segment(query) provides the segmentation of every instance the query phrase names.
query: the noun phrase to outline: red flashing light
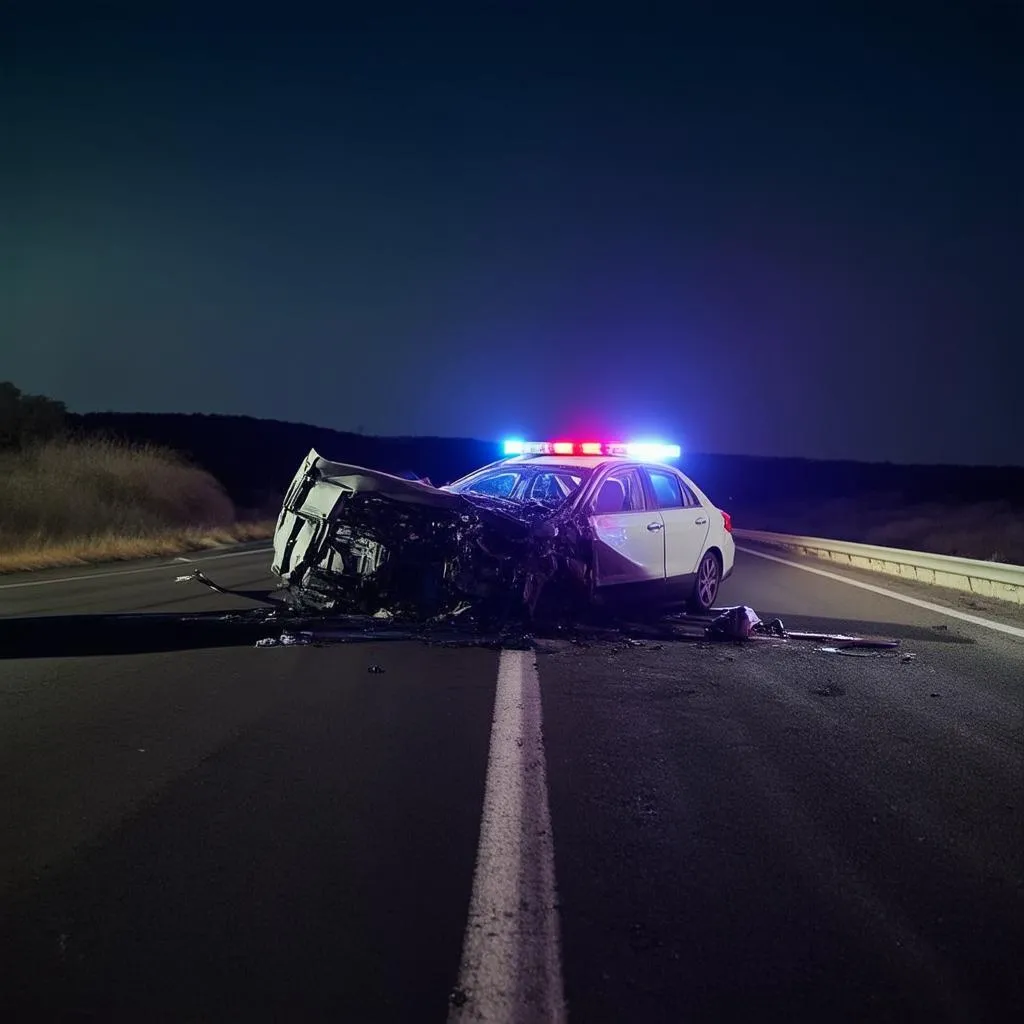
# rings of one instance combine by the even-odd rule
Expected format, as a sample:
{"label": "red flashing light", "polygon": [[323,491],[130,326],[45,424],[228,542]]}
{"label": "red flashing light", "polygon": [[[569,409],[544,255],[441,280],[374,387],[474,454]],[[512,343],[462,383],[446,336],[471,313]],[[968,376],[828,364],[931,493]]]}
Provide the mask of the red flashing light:
{"label": "red flashing light", "polygon": [[575,446],[573,442],[554,442],[552,446],[553,453],[557,455],[572,455],[574,452]]}
{"label": "red flashing light", "polygon": [[580,451],[582,455],[603,455],[603,446],[601,443],[585,442],[579,445]]}

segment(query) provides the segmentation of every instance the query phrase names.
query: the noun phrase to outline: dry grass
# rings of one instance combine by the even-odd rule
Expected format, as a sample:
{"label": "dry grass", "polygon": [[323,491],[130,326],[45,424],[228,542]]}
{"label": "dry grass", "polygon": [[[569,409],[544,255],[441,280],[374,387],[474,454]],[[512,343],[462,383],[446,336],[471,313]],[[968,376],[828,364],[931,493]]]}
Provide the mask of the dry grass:
{"label": "dry grass", "polygon": [[109,440],[52,441],[23,452],[0,455],[0,572],[170,555],[247,540],[271,537],[273,522],[236,522],[236,509],[219,483],[208,473],[189,464],[174,452],[150,445],[131,445]]}
{"label": "dry grass", "polygon": [[166,557],[218,547],[242,541],[268,539],[273,535],[274,521],[257,523],[242,523],[213,530],[189,529],[149,535],[130,536],[100,535],[62,542],[45,541],[27,544],[23,547],[0,552],[0,574],[46,568],[65,567],[152,557]]}
{"label": "dry grass", "polygon": [[953,504],[933,503],[901,506],[894,501],[868,500],[836,500],[816,505],[751,511],[741,526],[777,532],[805,535],[1020,565],[1024,565],[1024,514],[1008,502]]}

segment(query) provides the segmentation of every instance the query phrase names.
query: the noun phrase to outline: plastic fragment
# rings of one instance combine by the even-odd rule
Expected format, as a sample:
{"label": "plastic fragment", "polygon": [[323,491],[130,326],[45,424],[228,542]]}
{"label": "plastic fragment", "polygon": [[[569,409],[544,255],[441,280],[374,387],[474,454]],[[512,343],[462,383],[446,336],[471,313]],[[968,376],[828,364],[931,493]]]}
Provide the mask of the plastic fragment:
{"label": "plastic fragment", "polygon": [[748,606],[741,605],[725,610],[713,620],[706,630],[707,636],[711,638],[728,639],[748,639],[761,620],[753,609]]}

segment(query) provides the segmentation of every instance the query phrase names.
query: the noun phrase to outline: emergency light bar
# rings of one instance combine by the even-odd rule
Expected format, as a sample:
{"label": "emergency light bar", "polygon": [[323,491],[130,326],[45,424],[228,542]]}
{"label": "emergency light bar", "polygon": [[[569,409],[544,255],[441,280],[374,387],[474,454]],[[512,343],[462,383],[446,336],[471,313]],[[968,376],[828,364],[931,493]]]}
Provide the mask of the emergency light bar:
{"label": "emergency light bar", "polygon": [[507,440],[503,444],[505,456],[526,455],[608,456],[628,457],[644,461],[661,461],[680,457],[682,448],[678,445],[644,442],[620,443],[553,441],[535,441]]}

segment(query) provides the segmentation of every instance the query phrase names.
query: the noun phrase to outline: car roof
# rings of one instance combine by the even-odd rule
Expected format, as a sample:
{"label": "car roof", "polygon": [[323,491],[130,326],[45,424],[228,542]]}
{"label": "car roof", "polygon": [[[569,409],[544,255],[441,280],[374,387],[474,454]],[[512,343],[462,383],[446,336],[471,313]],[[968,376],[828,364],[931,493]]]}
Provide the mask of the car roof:
{"label": "car roof", "polygon": [[606,465],[626,465],[643,464],[675,471],[673,467],[659,463],[648,463],[643,460],[635,460],[620,456],[570,456],[548,455],[520,455],[503,460],[503,464],[523,464],[544,465],[553,467],[580,468],[596,468]]}

